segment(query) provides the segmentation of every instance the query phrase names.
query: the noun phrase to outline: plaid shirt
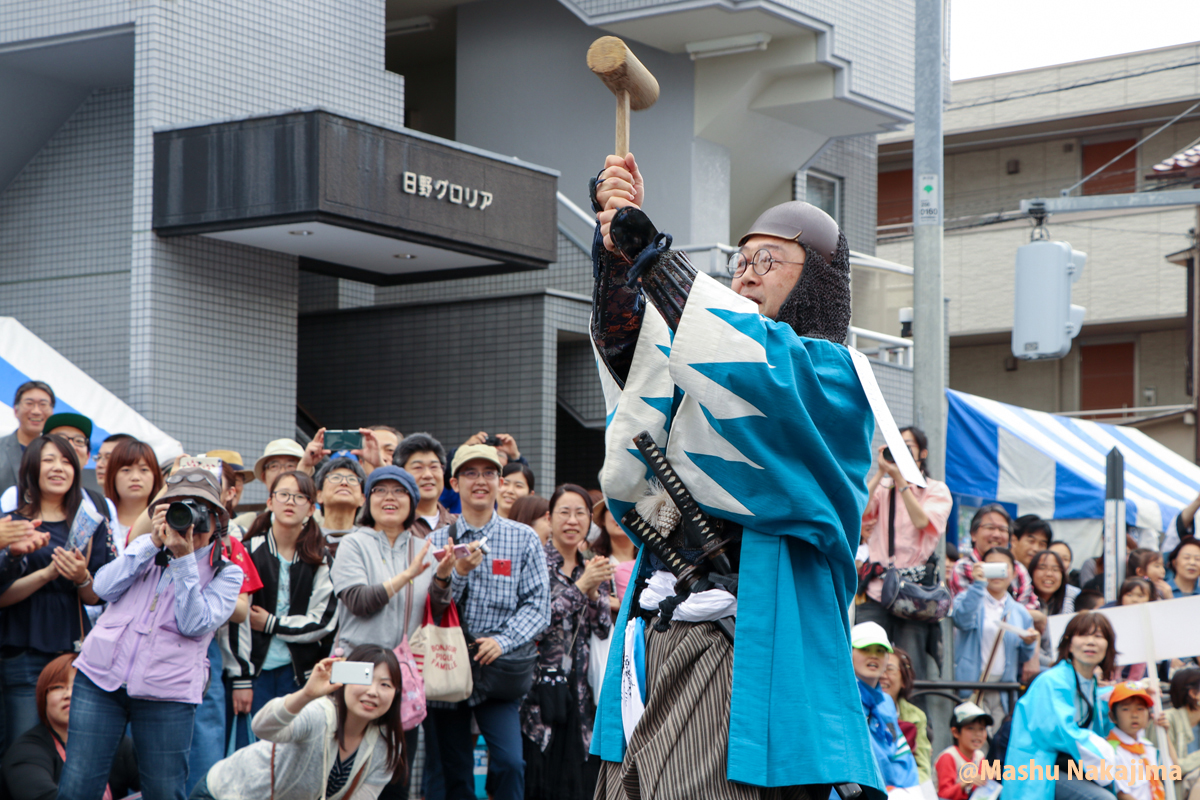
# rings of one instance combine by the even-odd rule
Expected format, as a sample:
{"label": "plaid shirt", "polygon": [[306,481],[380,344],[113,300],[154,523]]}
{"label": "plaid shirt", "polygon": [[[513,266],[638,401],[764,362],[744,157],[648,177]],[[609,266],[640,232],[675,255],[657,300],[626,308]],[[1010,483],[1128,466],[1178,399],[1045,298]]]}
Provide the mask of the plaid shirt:
{"label": "plaid shirt", "polygon": [[[485,555],[481,564],[465,576],[452,571],[451,590],[456,604],[460,604],[460,615],[471,636],[494,638],[505,654],[533,640],[551,623],[549,573],[543,546],[530,526],[504,519],[494,512],[492,518],[481,529],[475,529],[462,516],[457,520],[458,532],[456,542],[469,543],[487,536],[490,554]],[[433,549],[445,546],[453,524],[430,533],[429,540]],[[462,594],[469,587],[466,608],[461,607]],[[479,702],[473,694],[470,705]]]}
{"label": "plaid shirt", "polygon": [[[1021,563],[1017,562],[1015,566],[1015,579],[1010,585],[1008,590],[1015,600],[1029,610],[1037,611],[1040,607],[1039,601],[1033,590],[1031,578],[1028,571]],[[973,548],[969,553],[961,557],[956,563],[948,581],[951,594],[955,598],[970,587],[972,583],[970,572],[971,566],[981,560],[978,551]]]}

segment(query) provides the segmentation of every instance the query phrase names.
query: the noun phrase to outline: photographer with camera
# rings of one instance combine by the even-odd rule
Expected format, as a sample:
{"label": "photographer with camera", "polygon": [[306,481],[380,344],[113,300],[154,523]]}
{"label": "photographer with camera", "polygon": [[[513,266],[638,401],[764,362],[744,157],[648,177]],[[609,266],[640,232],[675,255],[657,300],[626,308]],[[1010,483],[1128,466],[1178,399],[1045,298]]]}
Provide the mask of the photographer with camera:
{"label": "photographer with camera", "polygon": [[[880,576],[889,565],[894,565],[906,579],[930,586],[929,576],[936,580],[936,549],[938,540],[944,533],[953,502],[946,483],[927,477],[925,488],[908,484],[885,446],[878,451],[875,471],[868,483],[869,500],[863,515],[863,529],[871,531],[867,542],[870,554],[864,602],[856,608],[855,622],[873,621],[880,625],[894,644],[910,654],[916,680],[926,679],[926,654],[930,649],[933,623],[905,619],[894,614],[881,604],[883,580]],[[920,429],[909,426],[901,431],[914,460],[923,471],[927,453],[925,434]]]}
{"label": "photographer with camera", "polygon": [[223,559],[218,541],[226,532],[230,516],[221,503],[221,486],[207,469],[191,467],[178,470],[167,479],[167,491],[152,503],[153,531],[132,541],[121,556],[96,572],[93,583],[96,594],[109,605],[85,640],[75,666],[79,671],[73,689],[66,763],[59,784],[59,799],[101,800],[113,758],[127,724],[131,724],[145,798],[183,800],[196,706],[201,702],[209,672],[205,652],[214,633],[233,613],[243,581],[242,568]]}

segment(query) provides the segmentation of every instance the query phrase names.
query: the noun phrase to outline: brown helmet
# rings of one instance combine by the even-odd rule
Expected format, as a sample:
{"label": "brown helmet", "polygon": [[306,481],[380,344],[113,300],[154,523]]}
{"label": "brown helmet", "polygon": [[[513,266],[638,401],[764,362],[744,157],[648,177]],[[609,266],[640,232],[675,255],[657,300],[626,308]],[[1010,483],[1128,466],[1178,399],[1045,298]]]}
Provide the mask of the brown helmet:
{"label": "brown helmet", "polygon": [[832,263],[836,256],[840,232],[837,222],[819,208],[803,201],[791,201],[771,207],[759,216],[745,235],[739,241],[739,247],[754,235],[765,235],[793,241],[810,247]]}

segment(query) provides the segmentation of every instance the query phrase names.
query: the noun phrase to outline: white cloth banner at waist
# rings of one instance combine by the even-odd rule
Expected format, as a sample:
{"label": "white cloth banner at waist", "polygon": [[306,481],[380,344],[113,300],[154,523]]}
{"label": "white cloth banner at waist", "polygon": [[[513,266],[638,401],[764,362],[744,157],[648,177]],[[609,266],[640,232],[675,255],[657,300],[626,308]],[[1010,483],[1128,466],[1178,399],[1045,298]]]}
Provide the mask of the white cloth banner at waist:
{"label": "white cloth banner at waist", "polygon": [[646,688],[644,684],[645,663],[644,658],[644,620],[640,617],[636,617],[627,624],[625,632],[625,646],[622,667],[621,696],[621,711],[623,732],[627,744],[630,740],[633,733],[645,710],[645,700]]}
{"label": "white cloth banner at waist", "polygon": [[[672,618],[679,621],[692,622],[714,621],[726,617],[737,615],[737,598],[723,589],[713,589],[693,594],[676,607]],[[643,609],[653,611],[658,609],[662,601],[674,596],[676,579],[669,571],[659,570],[652,575],[640,596],[640,604]]]}

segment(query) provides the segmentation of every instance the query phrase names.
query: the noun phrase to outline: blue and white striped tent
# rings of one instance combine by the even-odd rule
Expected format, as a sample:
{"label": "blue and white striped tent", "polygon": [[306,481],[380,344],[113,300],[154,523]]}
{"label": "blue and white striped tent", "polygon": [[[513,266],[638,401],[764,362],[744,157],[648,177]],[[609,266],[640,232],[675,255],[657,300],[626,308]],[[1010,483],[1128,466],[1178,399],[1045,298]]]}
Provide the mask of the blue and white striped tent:
{"label": "blue and white striped tent", "polygon": [[947,435],[946,478],[952,492],[1016,506],[1018,515],[1032,513],[1051,520],[1101,520],[1104,514],[1107,453],[1116,446],[1124,457],[1127,524],[1164,531],[1181,509],[1200,493],[1200,468],[1137,429],[1075,419],[1027,409],[947,389],[949,409]]}
{"label": "blue and white striped tent", "polygon": [[57,399],[55,411],[80,413],[93,420],[92,453],[96,452],[103,439],[115,432],[127,433],[147,443],[153,448],[160,463],[183,453],[182,444],[156,427],[13,318],[0,316],[0,435],[6,435],[16,429],[17,423],[10,404],[18,387],[27,380],[42,380],[53,388]]}

